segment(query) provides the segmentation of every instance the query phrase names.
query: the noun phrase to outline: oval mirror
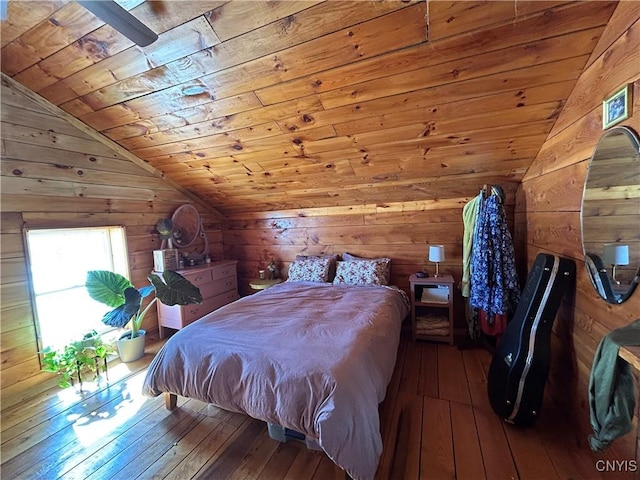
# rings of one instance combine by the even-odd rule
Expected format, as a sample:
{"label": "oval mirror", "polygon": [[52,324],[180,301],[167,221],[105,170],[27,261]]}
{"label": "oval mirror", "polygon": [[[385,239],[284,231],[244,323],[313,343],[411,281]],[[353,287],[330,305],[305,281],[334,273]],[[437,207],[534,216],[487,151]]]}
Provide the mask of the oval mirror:
{"label": "oval mirror", "polygon": [[584,189],[581,213],[582,221],[582,241],[587,269],[593,285],[600,296],[609,303],[618,304],[623,302],[631,296],[639,280],[640,270],[640,140],[634,131],[625,127],[616,127],[604,133],[597,145],[590,162],[587,178]]}
{"label": "oval mirror", "polygon": [[194,205],[186,204],[179,207],[174,213],[171,219],[172,223],[171,240],[175,248],[184,249],[193,245],[198,238],[202,238],[204,242],[204,246],[202,252],[203,256],[208,250],[208,241],[202,224],[202,220]]}

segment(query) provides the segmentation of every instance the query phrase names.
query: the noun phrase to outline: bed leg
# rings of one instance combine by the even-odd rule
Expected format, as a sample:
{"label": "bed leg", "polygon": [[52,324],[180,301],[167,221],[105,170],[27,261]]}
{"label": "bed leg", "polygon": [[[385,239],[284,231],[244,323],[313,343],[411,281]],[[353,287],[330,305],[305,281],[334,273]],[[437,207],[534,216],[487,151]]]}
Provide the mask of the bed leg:
{"label": "bed leg", "polygon": [[177,395],[170,393],[164,393],[165,403],[166,409],[170,410],[174,410],[176,408],[177,404]]}

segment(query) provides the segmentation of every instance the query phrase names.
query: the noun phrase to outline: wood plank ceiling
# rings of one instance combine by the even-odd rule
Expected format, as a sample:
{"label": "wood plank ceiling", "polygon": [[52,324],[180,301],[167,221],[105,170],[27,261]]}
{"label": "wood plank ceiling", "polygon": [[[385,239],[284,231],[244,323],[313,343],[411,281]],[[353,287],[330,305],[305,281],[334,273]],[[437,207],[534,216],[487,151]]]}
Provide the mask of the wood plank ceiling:
{"label": "wood plank ceiling", "polygon": [[250,0],[216,1],[122,0],[118,2],[160,35],[149,47],[140,48],[73,1],[11,1],[0,28],[2,72],[113,140],[223,213],[406,202],[474,196],[483,183],[500,183],[511,196],[546,137],[591,54],[617,2],[507,1],[476,2],[418,1],[282,1]]}

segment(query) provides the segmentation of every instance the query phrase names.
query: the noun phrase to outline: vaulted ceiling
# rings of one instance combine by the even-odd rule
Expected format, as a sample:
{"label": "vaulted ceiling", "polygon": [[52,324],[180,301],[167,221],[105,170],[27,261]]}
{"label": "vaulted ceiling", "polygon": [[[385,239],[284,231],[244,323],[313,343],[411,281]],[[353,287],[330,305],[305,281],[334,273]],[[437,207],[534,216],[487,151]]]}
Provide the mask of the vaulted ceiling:
{"label": "vaulted ceiling", "polygon": [[483,183],[499,183],[511,195],[539,150],[596,45],[617,2],[507,1],[285,1],[247,0],[217,1],[121,0],[117,1],[160,36],[147,48],[136,45],[74,1],[11,1],[0,28],[2,72],[111,139],[223,213],[443,199],[475,195]]}

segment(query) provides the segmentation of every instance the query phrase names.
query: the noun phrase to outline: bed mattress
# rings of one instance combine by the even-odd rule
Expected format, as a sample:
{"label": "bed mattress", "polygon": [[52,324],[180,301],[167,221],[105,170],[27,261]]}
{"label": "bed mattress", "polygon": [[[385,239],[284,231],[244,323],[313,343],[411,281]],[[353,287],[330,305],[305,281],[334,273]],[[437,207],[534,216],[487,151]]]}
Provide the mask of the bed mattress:
{"label": "bed mattress", "polygon": [[171,393],[211,403],[221,408],[237,412],[302,433],[315,439],[328,456],[355,479],[373,479],[382,449],[377,405],[383,400],[394,368],[402,321],[409,311],[406,294],[395,287],[334,285],[308,282],[285,282],[220,308],[176,333],[163,347],[149,366],[143,389],[144,394],[150,396]]}

